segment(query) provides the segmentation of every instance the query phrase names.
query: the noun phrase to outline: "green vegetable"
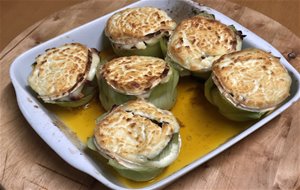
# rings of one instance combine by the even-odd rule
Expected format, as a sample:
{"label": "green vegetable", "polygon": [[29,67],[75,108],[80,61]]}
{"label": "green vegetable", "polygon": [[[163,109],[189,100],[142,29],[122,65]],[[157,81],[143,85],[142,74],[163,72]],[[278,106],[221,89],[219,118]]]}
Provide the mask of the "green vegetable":
{"label": "green vegetable", "polygon": [[96,94],[97,92],[97,86],[96,81],[93,81],[91,86],[89,86],[86,84],[85,83],[81,93],[85,94],[84,95],[81,99],[77,100],[67,101],[56,101],[46,102],[48,103],[55,104],[64,107],[77,107],[82,106],[86,104],[91,101]]}
{"label": "green vegetable", "polygon": [[[174,105],[176,101],[177,93],[177,85],[179,78],[177,71],[170,66],[171,70],[172,68],[172,73],[168,81],[164,83],[161,83],[152,89],[151,88],[149,97],[144,98],[149,102],[155,105],[156,107],[167,110],[171,109]],[[100,94],[99,92],[99,98],[101,103],[105,110],[109,110],[115,105],[120,105],[130,100],[133,100],[139,98],[136,96],[123,94],[115,91],[101,76],[98,80]]]}
{"label": "green vegetable", "polygon": [[228,25],[228,26],[232,31],[237,32],[237,31],[234,25]]}
{"label": "green vegetable", "polygon": [[[143,164],[138,164],[132,163],[132,167],[130,168],[124,166],[119,163],[115,160],[111,158],[112,159],[108,159],[108,164],[114,168],[120,175],[126,178],[136,181],[148,181],[152,179],[161,173],[164,169],[166,167],[172,163],[177,156],[180,148],[180,143],[179,141],[180,137],[178,133],[174,134],[172,139],[166,147],[159,155]],[[99,149],[98,151],[94,143],[94,137],[92,137],[88,139],[87,145],[89,149],[99,152],[101,156],[102,154]]]}
{"label": "green vegetable", "polygon": [[92,150],[95,151],[97,151],[97,149],[93,141],[94,141],[94,137],[89,137],[87,141],[87,147]]}
{"label": "green vegetable", "polygon": [[201,12],[197,15],[202,16],[212,19],[216,20],[215,19],[215,16],[212,14],[207,13],[206,11],[203,11]]}
{"label": "green vegetable", "polygon": [[[243,40],[243,38],[247,37],[245,36],[247,35],[243,35],[242,32],[242,31],[236,29],[234,25],[229,25],[228,27],[237,35]],[[241,49],[242,48],[238,49],[241,50]]]}
{"label": "green vegetable", "polygon": [[204,72],[198,71],[191,71],[187,69],[186,69],[183,67],[178,63],[173,60],[172,59],[172,58],[167,55],[165,59],[165,61],[172,65],[179,73],[179,74],[181,77],[188,76],[192,75],[193,76],[200,78],[205,79],[205,80],[209,78],[211,71]]}
{"label": "green vegetable", "polygon": [[121,56],[129,56],[133,55],[146,56],[150,56],[155,57],[164,58],[163,54],[161,49],[160,40],[159,41],[153,44],[147,44],[145,49],[136,49],[138,48],[130,49],[121,49],[114,46],[116,45],[112,45],[113,50],[116,55]]}
{"label": "green vegetable", "polygon": [[214,83],[211,77],[206,81],[205,86],[205,96],[208,101],[212,104],[218,107],[220,113],[230,120],[239,121],[244,121],[256,119],[260,119],[261,117],[265,115],[266,112],[253,112],[240,109],[236,107],[226,99],[222,95],[217,87]]}
{"label": "green vegetable", "polygon": [[105,110],[109,110],[115,105],[120,105],[130,100],[136,99],[136,97],[132,96],[125,95],[115,91],[112,87],[108,85],[106,81],[101,77],[98,79],[99,93],[99,97],[101,104]]}
{"label": "green vegetable", "polygon": [[178,71],[180,76],[182,77],[185,76],[189,76],[191,75],[191,71],[188,70],[184,68],[179,64],[173,60],[172,59],[172,58],[167,55],[165,59],[166,62],[173,66],[174,69]]}
{"label": "green vegetable", "polygon": [[112,166],[120,175],[126,178],[136,181],[148,181],[152,179],[161,173],[164,168],[156,168],[142,167],[134,170],[126,168],[114,160],[110,158],[108,164]]}
{"label": "green vegetable", "polygon": [[160,40],[160,45],[163,56],[164,57],[166,57],[167,53],[167,47],[168,41],[167,37],[162,37]]}
{"label": "green vegetable", "polygon": [[211,71],[206,71],[208,72],[192,72],[192,76],[193,76],[204,79],[208,79],[210,77],[211,73]]}

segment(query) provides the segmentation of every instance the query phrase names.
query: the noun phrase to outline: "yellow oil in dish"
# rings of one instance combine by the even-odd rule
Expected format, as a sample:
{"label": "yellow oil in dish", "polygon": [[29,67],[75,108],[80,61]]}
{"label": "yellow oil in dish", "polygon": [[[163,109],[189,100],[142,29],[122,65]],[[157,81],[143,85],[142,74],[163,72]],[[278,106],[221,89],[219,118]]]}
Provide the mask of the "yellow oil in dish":
{"label": "yellow oil in dish", "polygon": [[[218,113],[217,109],[206,100],[204,96],[204,85],[197,80],[189,77],[181,78],[178,87],[178,94],[176,104],[172,110],[171,110],[181,124],[180,134],[182,141],[182,147],[178,158],[158,176],[153,180],[145,182],[136,182],[129,180],[117,175],[116,177],[120,182],[120,183],[129,188],[140,188],[148,186],[165,178],[212,151],[225,142],[249,127],[252,124],[248,122],[235,122],[228,120]],[[95,119],[105,112],[96,98],[86,106],[81,108],[71,109],[67,109],[56,106],[50,106],[49,109],[57,115],[78,137],[84,144],[88,137],[92,136],[95,125]]]}
{"label": "yellow oil in dish", "polygon": [[95,125],[95,121],[99,116],[105,112],[105,111],[100,104],[99,100],[95,97],[90,103],[83,107],[77,108],[66,108],[53,105],[46,105],[47,109],[53,112],[66,126],[70,128],[83,143],[87,143],[87,138],[92,136],[94,131]]}

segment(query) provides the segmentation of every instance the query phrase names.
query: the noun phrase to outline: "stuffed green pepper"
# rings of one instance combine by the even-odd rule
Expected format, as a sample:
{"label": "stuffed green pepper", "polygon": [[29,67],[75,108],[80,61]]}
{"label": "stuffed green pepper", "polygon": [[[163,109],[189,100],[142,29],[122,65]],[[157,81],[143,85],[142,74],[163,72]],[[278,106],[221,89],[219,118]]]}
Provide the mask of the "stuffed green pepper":
{"label": "stuffed green pepper", "polygon": [[273,110],[281,104],[289,95],[291,84],[291,78],[284,66],[280,62],[279,58],[259,49],[246,49],[241,51],[228,54],[223,56],[214,62],[212,66],[212,72],[211,77],[205,82],[205,96],[209,102],[218,107],[221,114],[232,120],[239,121],[243,121],[255,119],[259,119],[267,113]]}
{"label": "stuffed green pepper", "polygon": [[122,104],[129,100],[138,99],[136,98],[144,99],[152,103],[159,108],[168,110],[172,108],[175,103],[177,94],[177,85],[179,77],[178,72],[162,59],[153,57],[143,56],[130,56],[126,57],[116,58],[100,66],[99,73],[97,74],[99,89],[99,98],[101,103],[105,110],[110,110],[113,106]]}
{"label": "stuffed green pepper", "polygon": [[174,65],[175,68],[179,71],[181,76],[194,75],[206,79],[209,77],[211,70],[211,66],[213,62],[223,55],[229,53],[240,50],[242,46],[242,34],[232,26],[228,26],[216,20],[213,15],[205,13],[200,14],[186,19],[180,22],[173,33],[168,43],[166,60]]}
{"label": "stuffed green pepper", "polygon": [[180,127],[176,119],[171,112],[157,108],[153,104],[140,100],[133,100],[116,107],[109,112],[101,116],[96,122],[96,126],[93,137],[89,138],[87,145],[91,149],[97,152],[108,160],[108,164],[114,168],[119,174],[126,178],[136,181],[147,181],[152,179],[158,175],[177,158],[180,151],[181,144],[181,140],[179,132]]}
{"label": "stuffed green pepper", "polygon": [[71,44],[66,44],[59,47],[46,50],[46,52],[38,56],[33,66],[33,69],[28,78],[29,85],[45,103],[50,103],[65,107],[78,107],[87,104],[97,93],[96,71],[100,61],[97,50],[89,48],[79,43],[69,43]]}
{"label": "stuffed green pepper", "polygon": [[105,34],[109,39],[111,43],[113,49],[115,53],[119,56],[141,55],[146,56],[152,56],[157,57],[164,58],[165,48],[169,37],[176,26],[176,23],[168,16],[166,12],[160,9],[152,7],[140,7],[138,8],[129,8],[116,13],[111,16],[107,22],[105,30]]}

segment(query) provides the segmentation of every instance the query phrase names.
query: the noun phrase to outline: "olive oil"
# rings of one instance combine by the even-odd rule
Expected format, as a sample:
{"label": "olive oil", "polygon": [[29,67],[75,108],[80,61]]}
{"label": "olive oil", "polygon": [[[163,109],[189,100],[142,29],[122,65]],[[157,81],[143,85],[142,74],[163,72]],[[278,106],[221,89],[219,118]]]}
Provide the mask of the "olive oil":
{"label": "olive oil", "polygon": [[[204,83],[188,76],[180,79],[178,90],[177,101],[172,110],[171,110],[178,120],[181,126],[180,133],[182,141],[181,151],[177,159],[158,176],[153,180],[145,182],[135,182],[124,178],[120,176],[116,176],[120,183],[130,188],[139,188],[147,186],[157,182],[165,178],[188,165],[215,149],[228,140],[241,132],[252,124],[248,122],[235,122],[228,120],[218,113],[218,110],[207,101],[204,96]],[[47,107],[53,112],[74,132],[83,143],[85,143],[88,137],[92,136],[95,125],[95,119],[105,112],[96,98],[85,107],[73,109],[67,109],[55,106]]]}
{"label": "olive oil", "polygon": [[100,104],[99,100],[95,98],[90,103],[83,107],[75,108],[65,108],[53,105],[47,105],[47,108],[51,111],[68,127],[73,131],[82,142],[82,143],[86,143],[87,142],[87,138],[93,135],[93,133],[95,126],[95,121],[99,116],[105,112],[101,105]]}

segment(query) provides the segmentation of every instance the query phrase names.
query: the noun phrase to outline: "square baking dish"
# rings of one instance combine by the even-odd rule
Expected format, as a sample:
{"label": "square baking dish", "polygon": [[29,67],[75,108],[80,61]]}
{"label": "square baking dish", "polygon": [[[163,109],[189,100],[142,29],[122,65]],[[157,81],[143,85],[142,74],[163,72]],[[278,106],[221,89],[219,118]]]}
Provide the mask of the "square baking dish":
{"label": "square baking dish", "polygon": [[[68,163],[74,167],[92,176],[100,182],[113,189],[119,189],[124,190],[129,188],[120,183],[114,175],[107,171],[107,165],[96,164],[94,160],[84,151],[84,146],[64,124],[51,112],[44,107],[36,98],[28,86],[27,78],[31,70],[31,64],[35,61],[35,57],[45,51],[46,49],[62,45],[66,43],[78,42],[86,45],[91,48],[95,48],[99,50],[109,46],[109,42],[104,36],[104,28],[107,20],[113,13],[122,10],[120,9],[54,38],[33,48],[19,56],[12,64],[10,70],[10,76],[16,92],[17,100],[20,109],[24,116],[32,127],[47,144],[62,158]],[[278,108],[269,115],[254,124],[242,132],[227,141],[214,150],[183,168],[167,177],[151,185],[141,188],[147,190],[161,188],[176,179],[190,171],[225,150],[256,130],[261,127],[286,109],[299,99],[300,95],[300,75],[274,47],[247,29],[221,13],[211,8],[199,4],[189,0],[180,0],[176,1],[170,0],[142,0],[122,8],[134,7],[153,6],[164,10],[177,22],[185,18],[193,16],[201,11],[205,11],[215,15],[216,19],[227,25],[234,25],[237,30],[241,30],[243,34],[247,36],[243,42],[243,48],[255,47],[270,52],[275,56],[280,57],[280,61],[288,70],[292,78],[292,86],[289,98]]]}

